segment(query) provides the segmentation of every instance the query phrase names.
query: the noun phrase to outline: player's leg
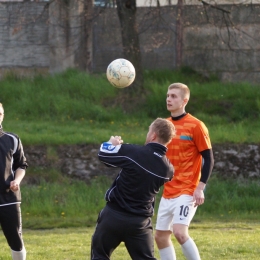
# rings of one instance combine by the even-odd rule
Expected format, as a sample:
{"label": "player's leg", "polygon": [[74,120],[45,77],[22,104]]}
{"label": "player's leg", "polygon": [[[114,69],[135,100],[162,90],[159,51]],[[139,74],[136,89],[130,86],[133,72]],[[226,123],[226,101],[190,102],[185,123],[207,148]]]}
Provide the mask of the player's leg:
{"label": "player's leg", "polygon": [[153,232],[152,221],[150,217],[145,217],[129,215],[127,222],[128,224],[128,228],[126,231],[124,239],[125,245],[131,257],[131,259],[136,260],[157,260],[154,256],[154,241]]}
{"label": "player's leg", "polygon": [[200,256],[198,249],[195,243],[191,237],[189,237],[189,238],[185,243],[181,245],[183,253],[186,258],[186,259],[191,260],[199,260],[201,259]]}
{"label": "player's leg", "polygon": [[161,198],[160,204],[159,206],[157,219],[156,226],[155,239],[157,246],[158,247],[161,260],[176,260],[176,256],[174,248],[171,240],[172,230],[172,224],[174,208],[174,199],[169,199]]}
{"label": "player's leg", "polygon": [[25,260],[26,258],[26,250],[23,246],[23,249],[20,251],[15,251],[11,250],[12,259],[15,260]]}
{"label": "player's leg", "polygon": [[183,253],[185,256],[187,260],[201,260],[197,246],[189,235],[188,230],[188,228],[192,219],[193,218],[196,211],[197,207],[194,207],[194,205],[193,196],[186,195],[182,195],[176,199],[177,205],[175,209],[174,215],[173,226],[173,233],[175,237],[181,246],[182,248]]}
{"label": "player's leg", "polygon": [[22,234],[21,213],[20,204],[13,204],[15,205],[2,206],[1,209],[1,224],[2,230],[6,238],[11,250],[11,253],[13,260],[25,260],[26,258],[26,251],[23,243]]}
{"label": "player's leg", "polygon": [[156,230],[155,236],[156,240],[156,243],[159,250],[159,253],[161,260],[176,260],[176,255],[175,250],[173,244],[171,240],[171,236],[172,232],[170,231],[166,231]]}
{"label": "player's leg", "polygon": [[106,206],[99,214],[95,231],[92,237],[91,250],[91,260],[102,260],[109,259],[112,253],[122,240],[122,234],[124,231],[124,226],[126,225],[121,225],[122,217],[115,211],[110,209]]}

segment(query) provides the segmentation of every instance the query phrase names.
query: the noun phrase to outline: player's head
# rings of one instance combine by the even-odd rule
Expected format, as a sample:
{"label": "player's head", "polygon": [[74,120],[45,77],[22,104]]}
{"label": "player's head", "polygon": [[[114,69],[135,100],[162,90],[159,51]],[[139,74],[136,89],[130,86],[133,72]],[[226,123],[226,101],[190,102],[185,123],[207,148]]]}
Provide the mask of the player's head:
{"label": "player's head", "polygon": [[175,83],[171,84],[168,88],[168,90],[175,89],[181,90],[180,91],[180,93],[183,99],[187,99],[187,101],[189,100],[190,96],[190,90],[187,85],[186,85],[182,83]]}
{"label": "player's head", "polygon": [[147,134],[146,143],[151,142],[157,142],[162,144],[166,146],[171,140],[175,135],[175,128],[173,124],[168,120],[161,118],[157,118],[157,119],[153,121],[149,128],[149,130]]}
{"label": "player's head", "polygon": [[177,115],[181,114],[185,111],[185,107],[187,104],[189,100],[190,96],[190,91],[187,85],[180,83],[172,83],[168,88],[166,101],[167,105],[167,109],[173,114],[171,115]]}
{"label": "player's head", "polygon": [[4,116],[4,109],[2,103],[0,103],[0,124],[1,126]]}

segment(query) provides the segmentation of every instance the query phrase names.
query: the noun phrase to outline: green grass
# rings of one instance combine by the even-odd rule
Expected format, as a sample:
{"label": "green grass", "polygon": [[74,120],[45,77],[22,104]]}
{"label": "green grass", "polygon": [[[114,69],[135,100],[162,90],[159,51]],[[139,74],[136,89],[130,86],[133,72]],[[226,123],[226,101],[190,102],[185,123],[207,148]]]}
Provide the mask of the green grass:
{"label": "green grass", "polygon": [[[81,227],[94,226],[98,214],[105,204],[104,195],[106,191],[112,183],[112,179],[108,177],[98,177],[92,180],[88,183],[81,181],[64,177],[56,171],[50,170],[46,174],[44,169],[35,171],[31,169],[28,174],[32,176],[37,174],[36,184],[32,185],[22,185],[22,208],[23,224],[24,228],[37,229],[67,227]],[[203,219],[220,220],[250,220],[254,221],[259,219],[260,209],[260,202],[259,198],[260,188],[260,184],[255,181],[248,181],[246,184],[236,180],[222,180],[213,175],[210,179],[205,192],[206,200],[203,206],[199,207],[195,216],[195,221]],[[157,196],[154,219],[155,220],[161,195],[163,188]]]}
{"label": "green grass", "polygon": [[[136,96],[129,97],[124,89],[116,89],[109,84],[104,75],[91,75],[73,70],[53,76],[18,79],[14,76],[6,78],[0,82],[1,95],[0,100],[4,105],[5,111],[4,130],[19,134],[26,149],[26,145],[47,145],[49,160],[57,161],[55,146],[62,144],[80,144],[87,143],[96,144],[106,140],[113,134],[121,135],[126,142],[143,144],[150,123],[157,117],[169,117],[165,104],[167,88],[170,83],[181,82],[188,84],[191,90],[191,99],[186,110],[204,121],[209,129],[212,143],[260,143],[259,131],[260,127],[260,87],[249,84],[235,84],[218,82],[215,78],[204,78],[188,68],[183,68],[179,71],[145,71],[145,92],[142,97]],[[22,209],[24,236],[29,259],[85,259],[89,257],[90,242],[98,212],[105,205],[104,194],[112,181],[107,178],[96,178],[87,183],[65,177],[54,169],[37,169],[31,166],[26,173],[36,181],[34,185],[22,185]],[[248,259],[255,260],[259,258],[260,222],[259,224],[260,204],[259,196],[260,186],[258,181],[221,180],[213,173],[206,190],[206,203],[199,207],[190,229],[191,235],[195,240],[201,252],[202,259]],[[3,236],[0,236],[0,259],[10,259],[9,250]],[[122,243],[114,253],[112,259],[130,259]],[[180,248],[174,239],[178,259],[184,259]],[[158,194],[156,207],[158,207],[160,195]],[[158,249],[155,254],[158,258]]]}
{"label": "green grass", "polygon": [[247,181],[247,180],[242,181],[231,179],[221,179],[217,178],[216,174],[213,174],[208,183],[205,192],[206,201],[204,205],[200,208],[196,214],[202,217],[204,214],[208,216],[218,216],[221,218],[253,218],[258,219],[258,215],[260,212],[260,201],[259,197],[260,189],[260,182],[256,180]]}
{"label": "green grass", "polygon": [[[260,221],[242,222],[236,221],[228,222],[203,220],[192,223],[190,227],[190,234],[198,246],[202,259],[227,260],[255,260],[259,259],[260,250],[259,246],[260,236]],[[25,244],[27,251],[27,259],[30,260],[78,260],[89,259],[90,255],[91,237],[94,231],[94,227],[85,227],[81,228],[62,228],[56,229],[34,230],[24,229],[23,235]],[[10,251],[0,230],[0,260],[11,260]],[[129,260],[130,258],[122,242],[119,247],[112,254],[111,260]],[[185,260],[180,247],[174,238],[172,238],[175,248],[178,260]],[[155,256],[159,259],[158,250],[155,245]]]}
{"label": "green grass", "polygon": [[24,120],[8,121],[4,122],[4,129],[15,129],[15,131],[21,138],[24,145],[36,145],[34,144],[47,145],[72,144],[85,144],[83,143],[95,144],[100,143],[109,139],[111,135],[115,134],[117,135],[121,135],[126,142],[131,143],[144,143],[148,127],[153,120],[147,120],[141,123],[136,120],[131,121],[127,119],[122,122],[117,122],[113,121],[107,122],[101,122],[93,120],[57,122],[47,121],[35,121],[33,122]]}
{"label": "green grass", "polygon": [[5,119],[3,123],[5,130],[17,133],[22,139],[24,145],[41,144],[47,144],[56,145],[60,144],[99,143],[105,140],[113,133],[122,135],[127,142],[143,143],[149,124],[157,117],[168,117],[169,113],[166,109],[165,101],[167,89],[169,84],[180,81],[187,84],[191,90],[191,98],[186,110],[204,121],[209,129],[212,143],[230,142],[235,143],[260,143],[260,137],[255,129],[260,129],[260,87],[249,84],[240,84],[222,83],[213,78],[207,79],[187,68],[177,71],[145,71],[145,93],[140,96],[128,96],[126,89],[117,89],[109,84],[104,74],[91,75],[73,70],[69,70],[61,74],[52,76],[18,79],[14,77],[8,77],[0,82],[1,95],[0,100],[4,105],[5,111]]}
{"label": "green grass", "polygon": [[23,224],[24,227],[34,229],[60,227],[68,227],[91,226],[95,224],[97,214],[105,204],[104,197],[104,193],[111,183],[110,179],[106,177],[101,177],[94,179],[88,184],[82,181],[64,178],[55,171],[50,171],[44,180],[42,177],[38,176],[38,185],[24,185],[22,189],[23,202],[22,200]]}

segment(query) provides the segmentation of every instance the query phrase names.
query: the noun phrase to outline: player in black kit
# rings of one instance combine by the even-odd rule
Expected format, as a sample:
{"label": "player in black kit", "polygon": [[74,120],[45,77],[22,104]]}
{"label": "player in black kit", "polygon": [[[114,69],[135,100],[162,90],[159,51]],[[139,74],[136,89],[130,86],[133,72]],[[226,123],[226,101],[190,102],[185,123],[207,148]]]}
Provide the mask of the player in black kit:
{"label": "player in black kit", "polygon": [[25,158],[21,141],[17,135],[11,133],[3,132],[2,123],[4,116],[4,110],[2,105],[0,102],[0,222],[2,230],[10,247],[13,260],[26,260],[26,252],[22,238],[21,215],[20,205],[21,201],[21,197],[19,185],[25,175],[25,171],[28,166]]}
{"label": "player in black kit", "polygon": [[111,254],[120,243],[124,242],[127,249],[132,259],[139,260],[150,259],[154,260],[154,242],[152,222],[151,218],[154,212],[154,207],[155,197],[162,185],[173,177],[174,169],[165,155],[167,149],[166,146],[175,135],[175,128],[167,119],[157,118],[150,126],[147,135],[145,145],[143,146],[128,144],[122,144],[121,136],[111,136],[110,140],[102,144],[98,156],[101,161],[109,166],[121,168],[121,170],[111,186],[107,191],[105,197],[107,202],[105,207],[101,211],[98,216],[96,228],[92,238],[91,255],[92,260],[110,259]]}

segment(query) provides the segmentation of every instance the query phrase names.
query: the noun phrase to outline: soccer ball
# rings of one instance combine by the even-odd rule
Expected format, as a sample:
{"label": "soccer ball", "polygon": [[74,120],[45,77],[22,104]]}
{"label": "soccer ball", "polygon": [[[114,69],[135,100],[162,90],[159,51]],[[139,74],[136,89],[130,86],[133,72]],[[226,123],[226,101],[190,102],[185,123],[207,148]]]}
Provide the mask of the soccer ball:
{"label": "soccer ball", "polygon": [[131,84],[132,84],[135,78],[135,69],[132,63],[125,59],[121,58],[113,61],[109,64],[106,73],[108,81],[114,86],[118,88],[123,88],[127,87]]}

